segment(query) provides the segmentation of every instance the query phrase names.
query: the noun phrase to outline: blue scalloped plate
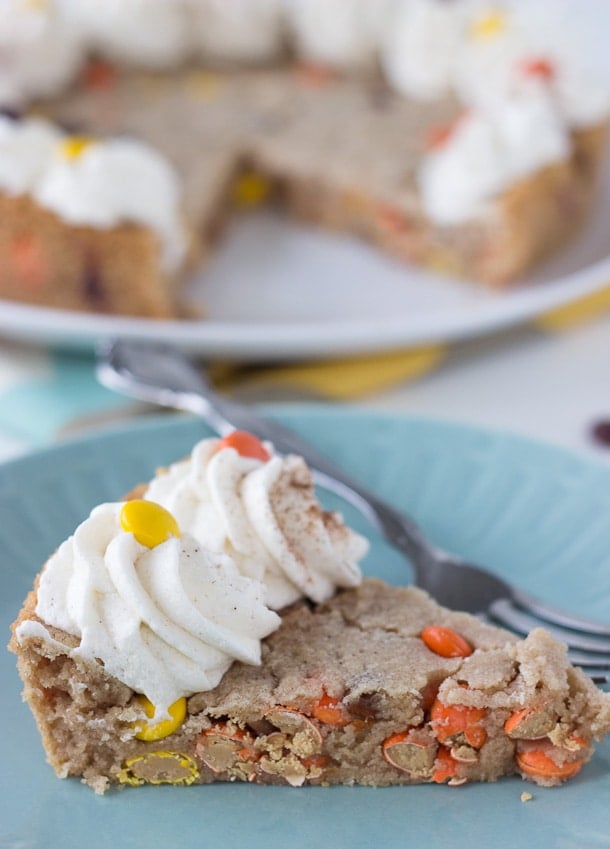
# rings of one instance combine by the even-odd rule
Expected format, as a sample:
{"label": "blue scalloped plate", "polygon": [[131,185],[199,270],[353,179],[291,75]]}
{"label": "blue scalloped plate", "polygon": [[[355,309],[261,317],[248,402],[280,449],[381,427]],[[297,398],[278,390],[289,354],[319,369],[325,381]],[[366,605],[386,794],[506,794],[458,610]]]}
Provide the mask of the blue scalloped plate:
{"label": "blue scalloped plate", "polygon": [[[19,697],[20,686],[12,656],[3,651],[0,660],[1,706],[0,847],[33,848],[188,847],[283,849],[287,846],[402,849],[406,846],[473,847],[561,849],[610,847],[610,744],[604,744],[579,776],[565,787],[546,790],[511,778],[494,784],[449,788],[429,785],[409,788],[268,788],[234,784],[192,788],[150,787],[112,791],[99,798],[76,780],[59,781],[46,764],[33,720]],[[513,579],[535,593],[581,613],[610,621],[610,469],[556,449],[505,435],[436,422],[310,407],[285,410],[279,416],[384,496],[410,511],[435,540]],[[5,635],[41,563],[97,502],[118,499],[133,483],[149,478],[156,467],[187,454],[195,441],[209,433],[201,423],[171,416],[74,442],[8,464],[0,469],[1,620]],[[365,570],[396,584],[410,579],[404,563],[375,536]],[[349,522],[372,534],[356,514],[345,508]],[[519,796],[527,788],[534,798],[524,805]]]}

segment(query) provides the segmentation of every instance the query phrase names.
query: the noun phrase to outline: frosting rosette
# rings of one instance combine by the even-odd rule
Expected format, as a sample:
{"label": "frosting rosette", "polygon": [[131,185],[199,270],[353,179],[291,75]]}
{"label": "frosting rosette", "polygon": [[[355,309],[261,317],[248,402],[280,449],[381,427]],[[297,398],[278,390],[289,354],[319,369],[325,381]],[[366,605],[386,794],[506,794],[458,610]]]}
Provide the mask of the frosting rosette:
{"label": "frosting rosette", "polygon": [[106,671],[153,702],[160,717],[177,698],[215,687],[235,659],[250,664],[260,664],[261,640],[279,626],[280,618],[265,606],[262,584],[241,574],[228,556],[205,549],[191,535],[172,536],[150,549],[120,525],[122,504],[99,505],[48,561],[40,580],[36,613],[46,623],[80,639],[79,645],[69,651],[73,657],[102,663]]}
{"label": "frosting rosette", "polygon": [[161,504],[175,516],[181,527],[213,551],[229,553],[242,574],[264,582],[266,593],[266,604],[277,610],[303,597],[319,602],[328,600],[339,587],[356,587],[362,578],[358,562],[368,550],[368,541],[347,527],[338,513],[324,511],[316,499],[311,473],[302,458],[294,456],[282,457],[272,454],[265,460],[242,456],[233,448],[225,448],[219,439],[205,439],[195,447],[190,458],[173,465],[150,483],[145,497]]}

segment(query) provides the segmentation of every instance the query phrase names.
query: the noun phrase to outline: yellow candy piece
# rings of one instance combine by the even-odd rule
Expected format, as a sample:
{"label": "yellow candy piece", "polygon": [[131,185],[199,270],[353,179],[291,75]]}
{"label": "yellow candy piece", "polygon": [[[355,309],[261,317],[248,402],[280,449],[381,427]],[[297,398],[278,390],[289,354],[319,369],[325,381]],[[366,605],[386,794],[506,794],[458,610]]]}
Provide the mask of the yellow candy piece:
{"label": "yellow candy piece", "polygon": [[[136,723],[136,727],[139,729],[135,735],[137,739],[149,742],[160,740],[170,735],[180,727],[186,718],[187,708],[186,698],[182,697],[173,703],[168,709],[170,718],[154,723]],[[153,719],[157,708],[143,695],[138,695],[136,698],[148,718]]]}
{"label": "yellow candy piece", "polygon": [[132,533],[138,542],[150,548],[154,548],[173,536],[179,538],[181,535],[179,527],[174,517],[163,507],[155,502],[144,500],[132,500],[125,503],[120,514],[120,524],[124,531]]}
{"label": "yellow candy piece", "polygon": [[60,143],[60,153],[66,160],[75,160],[79,158],[85,150],[94,144],[94,140],[91,138],[83,136],[69,136]]}
{"label": "yellow candy piece", "polygon": [[117,776],[119,783],[134,786],[146,784],[158,785],[162,784],[183,785],[193,784],[199,777],[199,768],[194,759],[185,753],[168,751],[153,751],[127,759]]}
{"label": "yellow candy piece", "polygon": [[496,37],[507,29],[508,23],[506,14],[499,10],[492,10],[476,20],[473,26],[473,32],[475,37],[485,39]]}
{"label": "yellow candy piece", "polygon": [[246,172],[237,179],[233,187],[233,201],[235,205],[241,208],[251,208],[259,205],[265,202],[270,194],[271,186],[269,180],[263,176],[254,172]]}
{"label": "yellow candy piece", "polygon": [[189,95],[195,100],[208,101],[215,99],[218,95],[223,85],[222,77],[219,74],[203,70],[197,70],[188,74],[185,80],[186,89]]}

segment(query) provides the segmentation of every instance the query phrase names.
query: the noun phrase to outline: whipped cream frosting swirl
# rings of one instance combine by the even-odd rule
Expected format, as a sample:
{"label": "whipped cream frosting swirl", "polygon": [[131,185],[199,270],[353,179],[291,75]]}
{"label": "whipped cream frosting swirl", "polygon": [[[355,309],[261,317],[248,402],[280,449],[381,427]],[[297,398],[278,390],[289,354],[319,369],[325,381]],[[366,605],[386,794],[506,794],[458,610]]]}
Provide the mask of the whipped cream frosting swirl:
{"label": "whipped cream frosting swirl", "polygon": [[261,580],[266,588],[266,602],[272,608],[279,609],[304,596],[318,603],[327,599],[340,587],[356,586],[362,581],[358,562],[366,553],[368,545],[365,539],[347,528],[337,513],[324,512],[316,500],[310,471],[301,458],[272,456],[267,462],[240,456],[232,447],[219,450],[219,439],[207,439],[196,445],[189,459],[174,465],[150,483],[145,497],[161,504],[174,515],[182,528],[214,551],[226,551],[235,561],[242,574]]}
{"label": "whipped cream frosting swirl", "polygon": [[261,640],[278,627],[281,619],[264,605],[262,584],[241,575],[229,557],[203,549],[191,536],[173,537],[150,550],[136,541],[133,534],[121,530],[119,515],[123,504],[99,505],[49,560],[41,576],[36,613],[46,623],[81,639],[79,645],[70,652],[74,657],[103,662],[106,671],[136,691],[145,694],[155,706],[160,717],[177,698],[215,687],[235,659],[250,664],[260,664]]}

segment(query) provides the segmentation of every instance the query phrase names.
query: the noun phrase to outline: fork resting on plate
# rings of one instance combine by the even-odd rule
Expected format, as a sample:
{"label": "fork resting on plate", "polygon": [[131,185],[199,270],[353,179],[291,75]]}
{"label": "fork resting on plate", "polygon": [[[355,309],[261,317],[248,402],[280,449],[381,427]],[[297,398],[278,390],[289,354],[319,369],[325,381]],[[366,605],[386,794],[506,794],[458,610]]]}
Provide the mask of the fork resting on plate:
{"label": "fork resting on plate", "polygon": [[225,435],[235,429],[247,430],[272,443],[280,454],[301,454],[313,471],[316,483],[346,499],[374,524],[389,543],[405,556],[413,567],[416,585],[426,590],[442,605],[476,614],[522,635],[541,625],[568,646],[570,662],[583,668],[600,684],[609,681],[610,659],[610,626],[573,615],[542,602],[488,571],[434,545],[408,516],[384,502],[346,474],[295,433],[277,422],[263,417],[250,407],[220,397],[197,369],[179,351],[164,345],[146,342],[115,341],[102,347],[98,353],[97,378],[106,386],[134,398],[164,406],[191,411],[201,417],[217,433]]}

